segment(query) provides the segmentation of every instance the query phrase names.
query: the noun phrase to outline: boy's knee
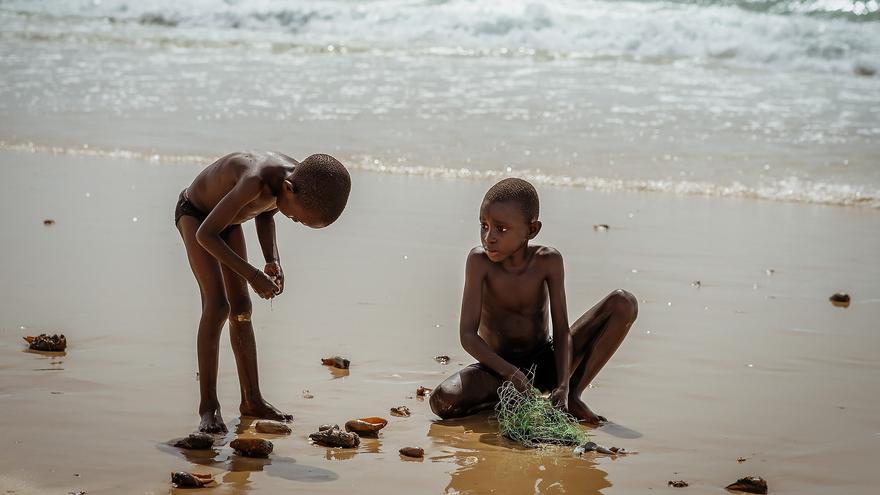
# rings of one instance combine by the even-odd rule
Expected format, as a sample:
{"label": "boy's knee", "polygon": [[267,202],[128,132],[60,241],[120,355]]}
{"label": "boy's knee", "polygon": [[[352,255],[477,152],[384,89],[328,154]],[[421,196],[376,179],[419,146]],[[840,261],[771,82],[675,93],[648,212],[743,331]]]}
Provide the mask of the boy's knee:
{"label": "boy's knee", "polygon": [[225,299],[223,300],[207,301],[203,303],[202,313],[204,318],[208,318],[212,321],[216,321],[221,322],[226,319],[229,312],[229,306]]}
{"label": "boy's knee", "polygon": [[638,314],[638,302],[635,296],[631,293],[622,289],[618,289],[611,293],[609,297],[609,303],[612,304],[613,310],[618,313],[627,317],[630,321],[634,321]]}
{"label": "boy's knee", "polygon": [[448,419],[456,416],[454,404],[453,404],[451,395],[441,385],[434,389],[429,396],[429,404],[432,411],[438,416],[443,419]]}
{"label": "boy's knee", "polygon": [[252,304],[249,298],[247,299],[235,300],[231,301],[229,305],[228,316],[231,322],[251,322]]}

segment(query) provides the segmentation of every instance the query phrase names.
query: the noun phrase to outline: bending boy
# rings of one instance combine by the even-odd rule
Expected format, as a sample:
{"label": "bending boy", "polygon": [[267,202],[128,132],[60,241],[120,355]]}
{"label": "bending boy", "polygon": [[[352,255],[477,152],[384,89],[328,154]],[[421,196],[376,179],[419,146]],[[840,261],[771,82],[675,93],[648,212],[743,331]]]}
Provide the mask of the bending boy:
{"label": "bending boy", "polygon": [[[228,317],[231,342],[239,377],[241,398],[240,413],[244,416],[290,421],[291,416],[282,413],[264,399],[259,388],[256,347],[251,319],[251,304],[248,285],[262,298],[267,299],[282,293],[285,281],[276,246],[274,216],[278,212],[294,221],[312,228],[323,228],[336,220],[344,209],[350,192],[350,177],[344,166],[331,156],[318,154],[310,156],[301,163],[283,154],[268,152],[264,153],[235,153],[224,156],[202,171],[180,195],[175,212],[175,223],[183,239],[191,268],[199,285],[202,307],[197,343],[200,395],[199,413],[200,417],[199,431],[215,433],[227,430],[221,416],[217,390],[219,339],[224,322]],[[262,271],[248,263],[242,223],[255,218],[258,238],[266,265]]]}
{"label": "bending boy", "polygon": [[[465,416],[494,406],[498,402],[497,388],[508,379],[521,391],[530,386],[525,372],[535,366],[534,386],[544,392],[550,392],[550,401],[580,420],[596,424],[606,419],[592,412],[580,396],[620,345],[637,316],[637,301],[633,295],[623,290],[614,291],[585,313],[569,328],[566,303],[562,255],[554,248],[528,244],[541,230],[537,191],[525,180],[510,178],[497,183],[486,193],[480,209],[481,247],[474,248],[468,255],[460,321],[460,338],[463,348],[478,361],[449,377],[434,390],[430,397],[430,406],[443,419]],[[548,312],[553,325],[551,339]]]}

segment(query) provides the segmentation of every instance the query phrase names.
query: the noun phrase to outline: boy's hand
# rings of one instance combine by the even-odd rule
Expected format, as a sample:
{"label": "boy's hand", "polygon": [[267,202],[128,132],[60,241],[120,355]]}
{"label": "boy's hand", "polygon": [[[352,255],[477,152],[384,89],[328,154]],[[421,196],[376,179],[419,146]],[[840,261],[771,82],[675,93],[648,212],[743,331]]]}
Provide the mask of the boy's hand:
{"label": "boy's hand", "polygon": [[532,387],[532,385],[526,376],[521,370],[517,369],[515,372],[508,376],[507,380],[509,380],[513,384],[517,391],[521,392],[525,392],[529,391]]}
{"label": "boy's hand", "polygon": [[557,408],[564,411],[568,411],[568,399],[569,391],[567,386],[555,388],[550,394],[549,399],[552,405]]}
{"label": "boy's hand", "polygon": [[272,299],[278,292],[278,287],[267,274],[259,270],[255,270],[254,274],[247,280],[255,292],[263,299]]}
{"label": "boy's hand", "polygon": [[279,295],[283,292],[284,288],[284,276],[283,271],[279,262],[276,261],[265,264],[264,272],[274,281],[278,288],[275,294]]}

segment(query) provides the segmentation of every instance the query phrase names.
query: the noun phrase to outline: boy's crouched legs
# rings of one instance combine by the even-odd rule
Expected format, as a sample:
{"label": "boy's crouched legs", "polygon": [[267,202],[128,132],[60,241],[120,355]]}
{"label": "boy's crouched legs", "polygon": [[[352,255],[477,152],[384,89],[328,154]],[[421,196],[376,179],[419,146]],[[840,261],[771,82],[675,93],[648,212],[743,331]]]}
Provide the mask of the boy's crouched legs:
{"label": "boy's crouched legs", "polygon": [[467,416],[494,407],[498,400],[497,390],[501,383],[501,379],[478,364],[472,364],[449,377],[432,391],[429,399],[430,407],[435,414],[443,419],[451,419]]}
{"label": "boy's crouched legs", "polygon": [[571,327],[573,346],[573,355],[572,366],[574,370],[569,383],[569,412],[580,420],[592,423],[601,423],[605,418],[594,413],[581,399],[581,395],[619,347],[638,315],[638,303],[636,297],[627,291],[619,289],[611,293],[577,320]]}

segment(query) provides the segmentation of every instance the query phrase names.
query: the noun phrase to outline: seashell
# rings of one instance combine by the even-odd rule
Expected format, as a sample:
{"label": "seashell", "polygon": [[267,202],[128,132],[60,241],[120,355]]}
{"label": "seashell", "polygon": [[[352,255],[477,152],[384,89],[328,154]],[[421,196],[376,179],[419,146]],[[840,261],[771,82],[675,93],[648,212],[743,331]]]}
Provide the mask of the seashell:
{"label": "seashell", "polygon": [[200,488],[214,482],[213,476],[209,474],[198,474],[181,471],[171,473],[171,479],[172,483],[175,488]]}
{"label": "seashell", "polygon": [[309,438],[314,442],[320,445],[331,447],[354,448],[360,444],[360,439],[356,433],[344,432],[335,427],[335,428],[326,429],[309,435]]}
{"label": "seashell", "polygon": [[607,224],[594,224],[592,228],[596,231],[606,231],[611,227]]}
{"label": "seashell", "polygon": [[322,359],[322,365],[330,366],[341,369],[349,369],[350,365],[350,361],[349,360],[339,356],[334,356]]}
{"label": "seashell", "polygon": [[427,396],[431,393],[432,389],[423,386],[419,386],[416,392],[416,396],[419,397],[423,397]]}
{"label": "seashell", "polygon": [[230,443],[230,446],[240,455],[245,457],[262,458],[266,458],[273,450],[273,443],[267,440],[259,438],[237,438]]}
{"label": "seashell", "polygon": [[369,436],[373,437],[377,436],[379,431],[387,425],[387,420],[379,417],[365,417],[367,418],[353,419],[345,423],[345,431],[355,433],[359,436]]}
{"label": "seashell", "polygon": [[768,494],[768,486],[766,481],[759,477],[750,476],[737,480],[736,482],[726,486],[726,489],[758,494]]}
{"label": "seashell", "polygon": [[173,444],[176,447],[193,450],[205,450],[213,447],[214,438],[210,435],[205,433],[193,433]]}
{"label": "seashell", "polygon": [[435,356],[434,360],[439,363],[443,365],[447,365],[450,361],[450,357],[446,355]]}
{"label": "seashell", "polygon": [[405,447],[398,450],[400,454],[407,457],[422,458],[424,457],[424,451],[422,448],[414,447]]}
{"label": "seashell", "polygon": [[404,405],[400,406],[390,408],[390,413],[395,416],[402,417],[410,417],[411,413],[408,407]]}
{"label": "seashell", "polygon": [[254,427],[255,431],[260,433],[282,435],[290,434],[292,430],[289,426],[279,421],[267,420],[260,420],[255,422]]}
{"label": "seashell", "polygon": [[829,299],[834,306],[841,307],[848,307],[850,303],[851,299],[849,295],[845,293],[836,293],[829,297]]}
{"label": "seashell", "polygon": [[675,487],[688,487],[689,483],[683,480],[676,480],[674,481],[668,481],[668,486]]}

